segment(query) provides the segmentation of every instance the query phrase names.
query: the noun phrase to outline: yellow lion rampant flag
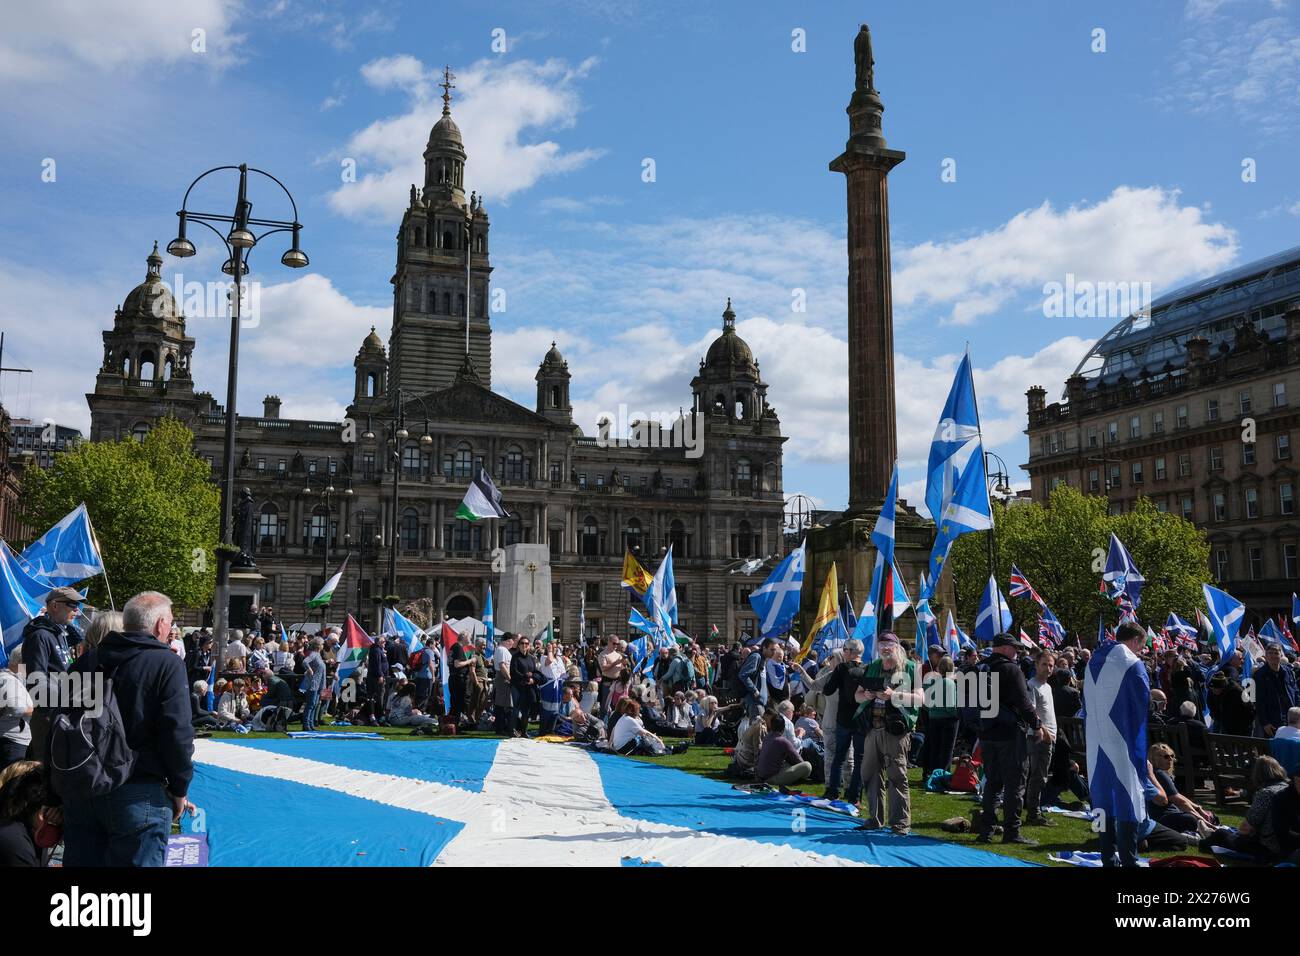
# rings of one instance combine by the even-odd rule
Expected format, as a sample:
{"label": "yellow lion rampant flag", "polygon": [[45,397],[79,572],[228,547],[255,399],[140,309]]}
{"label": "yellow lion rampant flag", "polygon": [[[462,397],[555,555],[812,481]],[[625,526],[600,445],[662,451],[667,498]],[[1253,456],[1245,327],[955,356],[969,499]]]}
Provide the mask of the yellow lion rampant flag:
{"label": "yellow lion rampant flag", "polygon": [[653,580],[652,576],[637,560],[630,551],[626,551],[622,572],[622,586],[630,589],[639,597],[644,597]]}
{"label": "yellow lion rampant flag", "polygon": [[836,565],[832,562],[820,597],[817,614],[801,647],[795,658],[796,662],[802,662],[809,653],[818,634],[829,624],[835,621],[839,614],[838,599],[838,586]]}

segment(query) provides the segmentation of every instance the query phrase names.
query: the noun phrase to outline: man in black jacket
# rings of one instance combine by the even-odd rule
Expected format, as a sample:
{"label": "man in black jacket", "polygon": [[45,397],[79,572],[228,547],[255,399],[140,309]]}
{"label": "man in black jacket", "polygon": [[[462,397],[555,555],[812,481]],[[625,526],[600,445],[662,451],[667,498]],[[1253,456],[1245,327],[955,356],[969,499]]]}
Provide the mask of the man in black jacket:
{"label": "man in black jacket", "polygon": [[185,812],[195,810],[186,797],[193,774],[193,732],[190,701],[184,664],[169,646],[173,618],[170,598],[158,592],[141,592],[123,607],[124,633],[110,632],[100,644],[78,660],[73,670],[90,674],[101,668],[110,682],[123,722],[127,742],[136,759],[128,781],[104,796],[64,801],[64,866],[163,866],[171,824]]}
{"label": "man in black jacket", "polygon": [[83,597],[71,587],[57,587],[46,596],[45,611],[26,624],[22,636],[22,660],[25,667],[27,689],[34,699],[35,707],[30,721],[32,734],[27,758],[44,761],[47,737],[53,708],[58,707],[57,688],[51,689],[48,677],[66,673],[72,661],[71,645],[78,637],[71,627],[80,612]]}
{"label": "man in black jacket", "polygon": [[855,698],[855,692],[861,685],[865,667],[861,660],[864,648],[863,643],[855,638],[845,641],[843,652],[844,660],[837,664],[821,691],[826,698],[837,694],[835,737],[830,743],[832,748],[830,765],[825,778],[827,782],[825,795],[827,799],[838,799],[843,768],[851,745],[854,763],[845,799],[855,805],[859,800],[862,784],[861,771],[865,741],[865,723],[855,719],[859,706]]}
{"label": "man in black jacket", "polygon": [[514,711],[514,732],[516,736],[529,737],[528,724],[531,712],[537,696],[537,659],[532,653],[532,641],[526,637],[520,637],[512,655],[510,679]]}
{"label": "man in black jacket", "polygon": [[991,682],[993,712],[989,717],[981,713],[980,747],[986,775],[983,794],[978,842],[989,843],[995,821],[995,803],[1000,792],[1003,802],[1003,842],[1036,846],[1036,842],[1020,834],[1021,814],[1028,773],[1028,733],[1040,741],[1046,739],[1022,670],[1016,663],[1018,641],[1009,634],[1001,634],[994,638],[986,672]]}

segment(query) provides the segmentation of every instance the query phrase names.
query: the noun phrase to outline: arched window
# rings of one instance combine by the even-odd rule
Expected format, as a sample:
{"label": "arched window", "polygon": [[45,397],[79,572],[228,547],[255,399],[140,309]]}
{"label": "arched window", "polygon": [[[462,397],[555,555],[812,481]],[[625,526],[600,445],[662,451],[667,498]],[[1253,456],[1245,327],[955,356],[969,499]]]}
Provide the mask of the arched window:
{"label": "arched window", "polygon": [[473,456],[471,447],[467,444],[460,444],[456,450],[454,462],[454,477],[461,479],[471,478],[472,473]]}
{"label": "arched window", "polygon": [[121,375],[129,381],[131,379],[132,375],[133,364],[131,356],[128,354],[123,356],[121,364]]}
{"label": "arched window", "polygon": [[516,514],[512,514],[505,522],[504,535],[504,545],[508,546],[510,545],[522,543],[523,539],[523,535],[522,522],[520,516]]}
{"label": "arched window", "polygon": [[377,376],[373,373],[368,373],[366,377],[365,392],[365,397],[375,397],[377,392]]}
{"label": "arched window", "polygon": [[457,308],[456,315],[465,315],[465,293],[457,293]]}
{"label": "arched window", "polygon": [[686,549],[686,532],[684,523],[680,520],[673,520],[669,529],[669,537],[675,557],[683,558],[688,556]]}
{"label": "arched window", "polygon": [[137,441],[143,441],[148,434],[149,430],[149,425],[143,421],[134,426],[131,433],[133,438]]}
{"label": "arched window", "polygon": [[443,310],[443,314],[452,314],[451,303],[451,296],[449,292],[444,292],[442,298]]}
{"label": "arched window", "polygon": [[552,385],[550,391],[550,407],[555,408],[559,408],[561,403],[560,402],[561,388],[557,385]]}
{"label": "arched window", "polygon": [[449,230],[445,230],[443,233],[443,249],[455,249],[453,232]]}
{"label": "arched window", "polygon": [[726,407],[726,398],[722,393],[718,393],[715,397],[714,402],[714,411],[725,411]]}
{"label": "arched window", "polygon": [[403,510],[400,526],[401,546],[404,550],[414,551],[420,548],[420,525],[418,512],[413,508]]}
{"label": "arched window", "polygon": [[163,377],[165,381],[171,381],[175,367],[175,357],[169,353],[166,357],[163,368]]}
{"label": "arched window", "polygon": [[313,549],[323,549],[329,529],[329,511],[324,505],[318,505],[313,510],[309,523],[306,543]]}
{"label": "arched window", "polygon": [[625,549],[635,554],[641,553],[642,539],[642,526],[640,520],[636,518],[630,518],[627,522],[625,533]]}
{"label": "arched window", "polygon": [[278,510],[274,504],[268,503],[262,506],[259,517],[258,532],[258,543],[260,547],[274,547],[280,545],[280,524]]}
{"label": "arched window", "polygon": [[141,353],[139,360],[139,373],[138,377],[141,382],[150,382],[154,379],[156,364],[153,352],[147,350]]}
{"label": "arched window", "polygon": [[403,451],[402,458],[402,469],[404,477],[413,478],[420,478],[420,450],[418,444],[407,444]]}
{"label": "arched window", "polygon": [[595,518],[589,515],[584,521],[582,532],[582,546],[581,551],[582,555],[594,556],[600,553],[599,529]]}
{"label": "arched window", "polygon": [[735,541],[735,558],[749,558],[755,556],[755,538],[749,521],[743,520],[739,523]]}
{"label": "arched window", "polygon": [[423,230],[419,227],[414,228],[414,245],[418,247],[423,245]]}
{"label": "arched window", "polygon": [[524,468],[523,455],[519,448],[513,446],[506,451],[505,459],[504,478],[517,481],[524,479]]}

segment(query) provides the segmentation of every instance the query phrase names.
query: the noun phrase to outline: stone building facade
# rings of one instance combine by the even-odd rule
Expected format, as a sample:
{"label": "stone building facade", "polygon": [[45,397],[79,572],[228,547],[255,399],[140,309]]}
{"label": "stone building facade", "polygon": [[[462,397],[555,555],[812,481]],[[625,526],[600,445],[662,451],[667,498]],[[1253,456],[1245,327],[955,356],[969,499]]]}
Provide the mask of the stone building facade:
{"label": "stone building facade", "polygon": [[[1252,616],[1290,612],[1290,594],[1300,589],[1300,523],[1295,512],[1300,475],[1291,447],[1300,434],[1300,254],[1300,247],[1207,279],[1154,301],[1149,314],[1126,318],[1095,345],[1066,383],[1063,401],[1047,404],[1045,387],[1035,386],[1028,390],[1029,473],[1033,500],[1042,501],[1062,482],[1109,499],[1112,513],[1130,510],[1139,497],[1149,497],[1160,510],[1177,513],[1205,529],[1211,549],[1209,574],[1249,606]],[[1248,442],[1252,422],[1256,441]]]}
{"label": "stone building facade", "polygon": [[[554,344],[539,363],[535,405],[528,408],[492,391],[488,219],[480,199],[463,195],[466,151],[447,104],[425,150],[425,183],[413,189],[397,238],[393,324],[387,344],[371,329],[354,357],[354,387],[345,422],[284,419],[276,396],[267,396],[261,415],[239,415],[236,427],[236,487],[251,489],[256,510],[254,555],[266,581],[262,597],[292,621],[346,552],[352,554],[330,620],[350,609],[373,627],[376,597],[396,592],[405,600],[428,598],[449,616],[480,615],[490,582],[492,549],[521,541],[549,544],[557,624],[567,639],[577,637],[580,605],[584,605],[589,632],[628,634],[629,598],[620,585],[624,549],[634,550],[650,570],[672,544],[682,628],[703,639],[714,624],[724,639],[752,630],[754,617],[745,597],[767,574],[730,573],[741,558],[779,554],[783,551],[782,433],[753,352],[737,333],[729,301],[719,334],[702,359],[687,403],[699,424],[702,455],[690,458],[682,447],[629,447],[584,434],[572,418],[569,366]],[[144,282],[129,293],[104,336],[104,361],[89,399],[92,441],[141,435],[162,415],[178,416],[196,430],[198,451],[220,476],[225,412],[208,393],[195,393],[189,367],[195,342],[161,277],[161,260],[154,248]],[[468,523],[453,516],[478,466],[486,467],[502,492],[509,520]],[[397,547],[396,582],[387,581],[388,556]],[[399,437],[394,413],[403,412],[407,435]]]}

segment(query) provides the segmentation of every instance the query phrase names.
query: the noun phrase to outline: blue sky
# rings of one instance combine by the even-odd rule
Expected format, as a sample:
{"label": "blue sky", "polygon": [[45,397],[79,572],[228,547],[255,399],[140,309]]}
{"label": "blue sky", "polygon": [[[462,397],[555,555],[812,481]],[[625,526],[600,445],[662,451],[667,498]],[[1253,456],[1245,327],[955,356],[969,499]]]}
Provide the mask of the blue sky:
{"label": "blue sky", "polygon": [[[1088,346],[1118,318],[1044,318],[1043,284],[1078,279],[1151,282],[1154,293],[1297,244],[1300,191],[1294,175],[1300,86],[1300,18],[1290,0],[1092,3],[1083,11],[1052,4],[870,4],[686,3],[615,0],[353,4],[176,0],[169,3],[27,4],[0,42],[0,189],[0,327],[7,332],[5,360],[36,371],[0,381],[0,395],[11,412],[86,427],[86,402],[114,307],[141,278],[151,241],[171,238],[183,189],[203,168],[242,161],[271,170],[295,193],[312,266],[302,275],[278,266],[280,247],[257,250],[254,277],[262,283],[261,321],[243,334],[240,408],[255,413],[265,393],[281,394],[289,417],[340,417],[351,391],[350,359],[372,323],[387,335],[396,229],[429,127],[439,114],[437,75],[446,63],[459,75],[453,111],[468,144],[467,187],[484,193],[492,222],[493,288],[506,291],[506,311],[494,314],[494,386],[531,405],[533,371],[553,338],[570,361],[577,418],[586,429],[617,404],[664,412],[689,403],[689,380],[731,297],[787,432],[785,489],[840,508],[847,486],[844,179],[826,168],[845,143],[857,23],[870,22],[889,145],[909,155],[890,177],[899,430],[904,496],[920,501],[925,452],[959,352],[970,343],[988,441],[1013,466],[1025,461],[1024,389],[1043,383],[1053,398]],[[192,316],[197,386],[224,395],[225,339],[219,317]],[[167,279],[217,279],[217,251],[199,236],[201,255],[165,266]],[[279,217],[275,195],[255,186],[257,212]],[[225,211],[234,195],[228,182],[206,204]],[[791,311],[793,289],[806,291],[807,312]],[[341,181],[346,160],[356,161],[357,182]],[[493,30],[505,30],[506,52],[493,51]],[[642,181],[644,159],[655,160],[655,182]],[[956,181],[942,181],[944,160],[955,160]],[[204,51],[193,51],[193,29],[204,29]],[[1243,161],[1254,160],[1255,181],[1243,182]],[[41,180],[45,160],[55,160],[53,183]],[[806,36],[806,52],[792,50],[794,30]]]}

